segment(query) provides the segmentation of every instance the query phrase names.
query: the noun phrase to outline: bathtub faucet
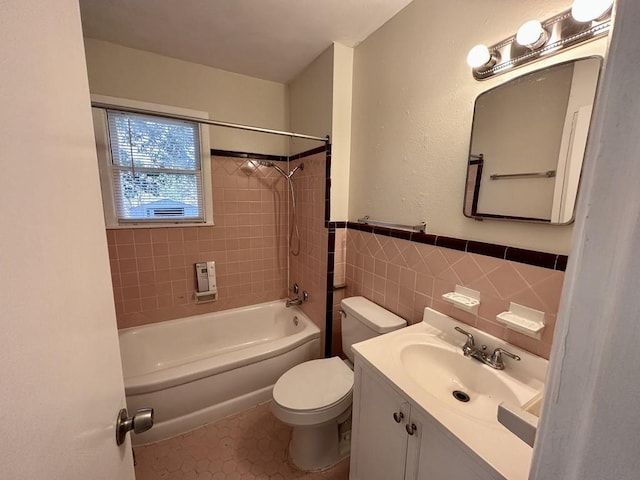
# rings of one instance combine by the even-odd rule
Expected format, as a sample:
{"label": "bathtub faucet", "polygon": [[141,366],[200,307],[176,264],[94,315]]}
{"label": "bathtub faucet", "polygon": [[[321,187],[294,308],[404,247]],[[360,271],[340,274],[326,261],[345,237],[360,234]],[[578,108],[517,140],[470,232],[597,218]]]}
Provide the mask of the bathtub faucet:
{"label": "bathtub faucet", "polygon": [[[308,301],[309,296],[307,291],[303,291],[301,296],[298,295],[295,299],[290,299],[288,297],[285,304],[287,306],[285,307],[298,306],[307,301]],[[299,290],[298,284],[294,284],[292,291],[297,294],[298,294]]]}

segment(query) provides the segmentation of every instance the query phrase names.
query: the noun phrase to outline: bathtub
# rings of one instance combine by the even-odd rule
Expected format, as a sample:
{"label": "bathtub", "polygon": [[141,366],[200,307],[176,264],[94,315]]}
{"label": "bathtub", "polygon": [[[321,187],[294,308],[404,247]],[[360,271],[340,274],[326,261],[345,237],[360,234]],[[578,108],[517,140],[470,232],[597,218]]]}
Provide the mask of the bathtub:
{"label": "bathtub", "polygon": [[143,407],[153,407],[155,411],[155,426],[144,434],[132,435],[133,445],[156,442],[185,432],[270,399],[273,385],[284,372],[299,363],[320,357],[320,331],[302,311],[296,308],[286,308],[283,300],[120,330],[119,337],[127,405],[130,414]]}

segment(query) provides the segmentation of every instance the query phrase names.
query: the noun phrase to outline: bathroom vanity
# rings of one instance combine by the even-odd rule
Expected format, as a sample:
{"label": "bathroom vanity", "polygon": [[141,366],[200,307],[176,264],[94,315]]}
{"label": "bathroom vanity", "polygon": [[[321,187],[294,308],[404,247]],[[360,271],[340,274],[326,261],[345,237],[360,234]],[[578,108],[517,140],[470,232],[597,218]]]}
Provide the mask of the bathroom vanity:
{"label": "bathroom vanity", "polygon": [[[448,480],[467,479],[490,480],[527,480],[533,449],[497,421],[498,405],[503,402],[521,408],[540,396],[546,372],[547,361],[427,308],[423,322],[354,346],[355,358],[355,376],[350,480]],[[503,348],[521,356],[520,362],[505,358],[505,370],[496,370],[474,359],[465,357],[461,348],[467,339],[454,330],[457,325],[472,333],[478,346],[487,344],[487,349]]]}

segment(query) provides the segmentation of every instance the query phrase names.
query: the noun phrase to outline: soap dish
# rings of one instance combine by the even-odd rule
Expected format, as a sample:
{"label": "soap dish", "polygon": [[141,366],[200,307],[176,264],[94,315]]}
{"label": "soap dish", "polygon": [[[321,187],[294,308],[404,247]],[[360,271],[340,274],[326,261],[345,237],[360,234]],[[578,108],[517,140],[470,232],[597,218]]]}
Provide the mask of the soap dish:
{"label": "soap dish", "polygon": [[217,290],[206,291],[202,292],[194,291],[194,295],[195,303],[198,304],[214,302],[218,300],[218,294]]}
{"label": "soap dish", "polygon": [[456,285],[455,290],[456,291],[443,294],[442,299],[454,305],[454,307],[461,309],[470,313],[477,314],[480,301],[480,293],[476,291],[462,286]]}
{"label": "soap dish", "polygon": [[511,302],[510,304],[509,311],[503,312],[497,315],[496,319],[505,324],[508,328],[523,334],[537,339],[541,339],[541,334],[544,327],[544,312],[543,312]]}

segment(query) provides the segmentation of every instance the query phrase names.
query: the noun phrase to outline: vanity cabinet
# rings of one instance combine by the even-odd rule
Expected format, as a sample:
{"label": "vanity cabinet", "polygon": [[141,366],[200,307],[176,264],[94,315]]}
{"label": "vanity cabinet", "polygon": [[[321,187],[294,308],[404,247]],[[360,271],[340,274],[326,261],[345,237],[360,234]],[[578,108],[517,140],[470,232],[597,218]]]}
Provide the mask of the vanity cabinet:
{"label": "vanity cabinet", "polygon": [[356,360],[353,406],[353,420],[350,480],[505,480],[498,474],[437,422],[394,388],[374,369]]}

